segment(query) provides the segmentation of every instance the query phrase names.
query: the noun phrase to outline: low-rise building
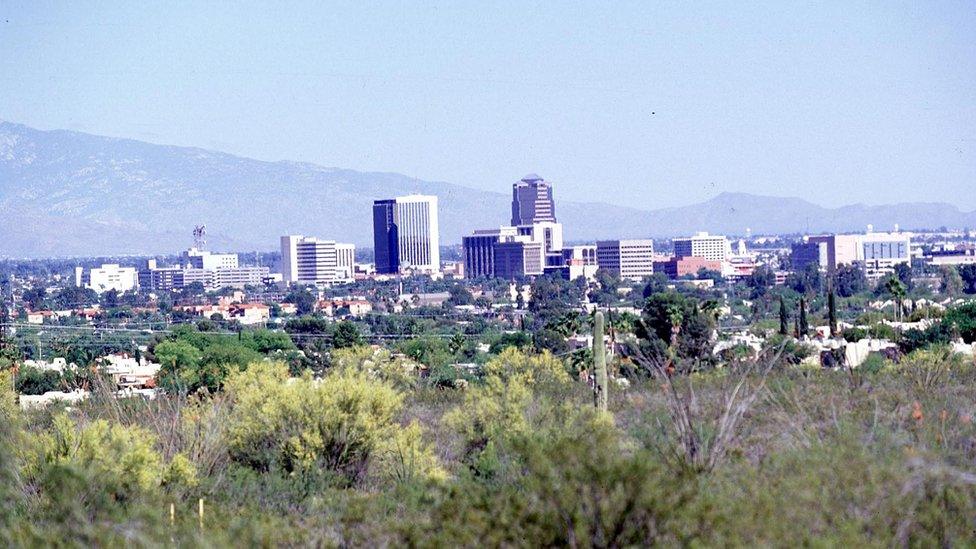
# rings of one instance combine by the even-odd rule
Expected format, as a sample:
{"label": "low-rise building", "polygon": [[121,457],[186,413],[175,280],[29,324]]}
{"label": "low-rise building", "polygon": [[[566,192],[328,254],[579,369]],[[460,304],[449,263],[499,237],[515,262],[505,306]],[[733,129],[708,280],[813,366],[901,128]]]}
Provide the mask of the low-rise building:
{"label": "low-rise building", "polygon": [[654,274],[654,254],[653,241],[649,239],[631,239],[629,240],[610,240],[598,241],[595,247],[596,260],[599,268],[614,273],[623,279],[640,280]]}
{"label": "low-rise building", "polygon": [[673,257],[665,261],[655,261],[654,266],[655,272],[660,272],[666,274],[671,280],[689,276],[697,276],[698,272],[703,269],[713,271],[722,272],[723,265],[722,261],[716,260],[711,260],[700,257],[689,256],[687,257]]}

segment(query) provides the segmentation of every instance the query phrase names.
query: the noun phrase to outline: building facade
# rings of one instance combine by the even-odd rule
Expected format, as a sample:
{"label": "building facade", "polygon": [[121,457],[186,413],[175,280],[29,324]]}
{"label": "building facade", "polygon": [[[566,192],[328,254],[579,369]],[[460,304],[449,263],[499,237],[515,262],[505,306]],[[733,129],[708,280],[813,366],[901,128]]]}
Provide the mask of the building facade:
{"label": "building facade", "polygon": [[396,273],[405,268],[417,271],[433,273],[440,270],[438,207],[437,196],[419,195],[411,195],[402,197],[374,202],[373,211],[375,261],[377,273],[384,274]]}
{"label": "building facade", "polygon": [[674,255],[679,258],[686,257],[697,257],[710,260],[725,261],[731,254],[731,248],[729,240],[725,236],[717,235],[710,235],[706,232],[699,232],[695,236],[684,238],[680,238],[674,239]]}
{"label": "building facade", "polygon": [[235,269],[239,267],[238,258],[237,254],[220,254],[194,248],[188,250],[183,252],[181,256],[181,264],[194,268],[211,270],[220,269]]}
{"label": "building facade", "polygon": [[541,275],[544,271],[542,245],[537,242],[522,240],[509,240],[495,243],[494,248],[494,276],[510,280],[530,276]]}
{"label": "building facade", "polygon": [[135,290],[138,286],[138,274],[137,269],[130,267],[121,267],[117,264],[102,264],[100,268],[90,268],[86,274],[81,266],[75,268],[75,286],[88,288],[100,294],[107,291],[113,290],[119,293]]}
{"label": "building facade", "polygon": [[640,280],[654,273],[654,260],[653,241],[649,239],[633,239],[631,240],[606,240],[597,242],[595,249],[597,264],[600,269],[605,269],[616,274],[621,278],[632,280]]}
{"label": "building facade", "polygon": [[516,226],[531,225],[535,223],[546,222],[556,222],[555,210],[551,185],[538,175],[534,174],[529,174],[513,185],[512,214],[511,225]]}
{"label": "building facade", "polygon": [[655,271],[663,273],[673,280],[688,276],[697,276],[698,272],[702,269],[721,272],[723,261],[711,260],[701,257],[689,256],[687,257],[673,257],[664,261],[656,261],[654,264]]}
{"label": "building facade", "polygon": [[281,236],[283,281],[290,284],[295,283],[317,285],[327,285],[352,281],[355,273],[355,245],[339,243],[333,240],[326,240],[298,235]]}

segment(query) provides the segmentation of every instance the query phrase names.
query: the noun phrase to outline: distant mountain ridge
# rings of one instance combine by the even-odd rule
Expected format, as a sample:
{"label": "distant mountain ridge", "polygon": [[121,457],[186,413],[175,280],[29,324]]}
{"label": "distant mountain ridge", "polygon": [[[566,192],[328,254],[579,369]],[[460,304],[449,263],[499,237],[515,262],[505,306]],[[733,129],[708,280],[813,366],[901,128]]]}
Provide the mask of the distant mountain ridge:
{"label": "distant mountain ridge", "polygon": [[[267,162],[197,148],[160,145],[61,130],[45,131],[0,121],[0,256],[21,257],[173,253],[189,245],[192,226],[202,223],[208,225],[210,248],[224,250],[275,250],[280,235],[298,233],[371,246],[371,201],[416,192],[438,195],[442,244],[455,243],[472,230],[507,224],[510,211],[509,182],[499,182],[499,192],[486,192],[451,183],[424,181],[393,173],[364,172],[289,161]],[[871,222],[880,230],[898,223],[904,228],[949,226],[956,227],[976,226],[976,215],[948,204],[853,205],[829,210],[800,199],[725,193],[701,204],[648,211],[606,204],[562,201],[555,181],[556,211],[569,240],[594,240],[603,238],[668,237],[704,230],[742,235],[748,227],[754,234],[859,230]]]}

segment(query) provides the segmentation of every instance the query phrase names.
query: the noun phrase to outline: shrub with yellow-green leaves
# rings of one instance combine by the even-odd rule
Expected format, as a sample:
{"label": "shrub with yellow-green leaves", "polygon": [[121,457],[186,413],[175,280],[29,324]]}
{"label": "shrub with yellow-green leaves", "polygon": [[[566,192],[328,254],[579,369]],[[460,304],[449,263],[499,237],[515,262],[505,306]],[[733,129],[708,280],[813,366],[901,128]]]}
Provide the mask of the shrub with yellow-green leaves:
{"label": "shrub with yellow-green leaves", "polygon": [[519,350],[509,348],[485,366],[486,376],[482,385],[466,392],[463,403],[444,417],[447,424],[462,436],[464,461],[477,475],[493,476],[500,466],[499,445],[532,430],[539,425],[560,424],[578,414],[579,406],[575,401],[550,399],[551,393],[540,389],[569,389],[571,379],[560,361],[547,352],[540,355],[527,355]]}
{"label": "shrub with yellow-green leaves", "polygon": [[56,492],[66,477],[83,479],[114,500],[124,502],[155,491],[162,486],[173,488],[190,487],[196,484],[196,469],[184,456],[178,455],[167,464],[154,446],[155,438],[151,432],[139,426],[126,426],[100,419],[82,424],[61,413],[54,418],[50,430],[31,436],[24,449],[25,478],[51,492],[49,497],[58,497]]}
{"label": "shrub with yellow-green leaves", "polygon": [[419,443],[419,437],[414,435],[419,427],[409,427],[405,435],[397,420],[404,397],[388,383],[353,369],[340,369],[318,380],[307,377],[287,380],[287,371],[282,364],[256,364],[229,379],[227,389],[232,401],[228,431],[228,443],[231,460],[256,470],[305,474],[332,473],[343,484],[357,484],[365,479],[374,460],[383,465],[382,454],[399,443],[405,460],[425,460],[423,466],[412,465],[412,471],[431,475],[437,470],[432,453]]}
{"label": "shrub with yellow-green leaves", "polygon": [[485,365],[484,370],[486,376],[499,378],[504,381],[517,380],[531,385],[543,383],[567,384],[571,379],[563,363],[547,351],[540,354],[527,354],[514,347],[509,347]]}
{"label": "shrub with yellow-green leaves", "polygon": [[358,346],[334,350],[332,357],[333,368],[340,371],[347,371],[362,372],[374,379],[378,379],[389,383],[399,390],[406,390],[416,388],[419,374],[419,365],[415,362],[402,356],[395,355],[386,349],[366,346]]}

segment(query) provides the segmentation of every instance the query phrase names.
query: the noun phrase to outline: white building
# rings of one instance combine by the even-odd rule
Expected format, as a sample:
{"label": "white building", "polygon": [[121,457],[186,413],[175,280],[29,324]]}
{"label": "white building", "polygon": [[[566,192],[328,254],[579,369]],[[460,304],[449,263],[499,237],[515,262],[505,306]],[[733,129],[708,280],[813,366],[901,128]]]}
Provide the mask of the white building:
{"label": "white building", "polygon": [[731,246],[729,241],[725,236],[717,235],[710,235],[706,232],[699,232],[695,236],[684,238],[680,238],[674,239],[675,257],[679,258],[688,257],[697,257],[715,261],[724,261],[731,255]]}
{"label": "white building", "polygon": [[596,257],[599,268],[614,272],[623,279],[640,280],[654,273],[654,258],[653,241],[649,239],[633,239],[631,240],[612,240],[598,241],[596,245]]}
{"label": "white building", "polygon": [[409,195],[387,200],[374,201],[373,213],[374,217],[374,248],[377,272],[383,274],[393,274],[406,267],[413,271],[432,273],[440,270],[438,207],[438,197],[429,195]]}
{"label": "white building", "polygon": [[529,237],[529,241],[541,244],[543,255],[559,252],[563,249],[563,227],[561,223],[553,221],[541,221],[527,225],[517,226],[517,234]]}
{"label": "white building", "polygon": [[188,250],[183,252],[181,264],[189,266],[193,268],[210,270],[223,269],[237,269],[239,266],[237,254],[220,254],[194,248]]}
{"label": "white building", "polygon": [[333,240],[326,240],[298,235],[281,236],[283,281],[287,283],[298,283],[320,285],[334,284],[353,280],[355,266],[355,245],[338,243]]}
{"label": "white building", "polygon": [[893,273],[897,264],[911,264],[911,239],[909,234],[896,232],[892,233],[879,233],[869,232],[861,237],[860,245],[858,251],[858,261],[862,266],[868,279],[880,279]]}
{"label": "white building", "polygon": [[297,243],[305,237],[301,235],[288,235],[280,237],[281,259],[282,281],[287,284],[298,282]]}
{"label": "white building", "polygon": [[81,267],[75,267],[75,286],[88,288],[100,294],[107,291],[114,290],[121,293],[133,290],[138,287],[138,270],[131,267],[121,267],[117,264],[104,264],[99,268],[91,268],[86,275]]}
{"label": "white building", "polygon": [[355,269],[355,245],[347,243],[336,243],[337,265],[337,278],[350,281],[354,279]]}

